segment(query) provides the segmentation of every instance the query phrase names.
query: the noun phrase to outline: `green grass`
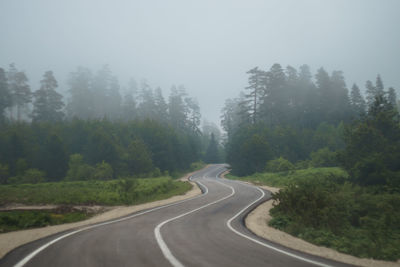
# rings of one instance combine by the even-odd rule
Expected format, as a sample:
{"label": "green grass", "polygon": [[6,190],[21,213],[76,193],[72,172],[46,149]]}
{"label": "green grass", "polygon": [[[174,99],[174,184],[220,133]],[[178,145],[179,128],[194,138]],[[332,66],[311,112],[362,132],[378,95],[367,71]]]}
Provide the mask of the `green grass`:
{"label": "green grass", "polygon": [[6,211],[0,212],[0,233],[18,230],[38,227],[42,227],[50,225],[54,225],[74,222],[86,219],[93,215],[81,211],[77,211],[62,213],[46,210],[23,210],[19,211]]}
{"label": "green grass", "polygon": [[86,181],[64,182],[10,185],[0,185],[0,205],[4,205],[12,203],[18,203],[30,205],[47,204],[70,205],[108,205],[137,204],[157,200],[164,199],[174,195],[182,194],[191,189],[191,184],[178,181],[174,181],[169,177],[160,177],[158,178],[134,179],[133,178],[104,181]]}
{"label": "green grass", "polygon": [[321,177],[336,177],[347,180],[348,176],[347,172],[340,168],[336,167],[326,167],[324,168],[313,168],[274,173],[256,173],[249,176],[239,177],[228,174],[230,175],[225,176],[230,179],[248,181],[258,185],[264,185],[276,187],[285,187],[291,183],[295,182],[301,179],[305,179],[316,176]]}

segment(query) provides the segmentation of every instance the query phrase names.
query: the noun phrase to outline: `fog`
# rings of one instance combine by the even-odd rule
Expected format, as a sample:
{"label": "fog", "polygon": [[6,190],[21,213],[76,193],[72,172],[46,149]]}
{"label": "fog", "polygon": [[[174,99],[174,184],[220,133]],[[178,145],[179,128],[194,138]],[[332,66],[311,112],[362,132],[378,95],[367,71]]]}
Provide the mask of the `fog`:
{"label": "fog", "polygon": [[372,1],[363,0],[305,1],[237,1],[227,0],[177,1],[128,1],[70,0],[66,1],[44,0],[1,0],[0,5],[0,67],[7,69],[10,63],[15,63],[18,68],[26,71],[33,91],[37,90],[43,73],[51,69],[60,84],[60,91],[67,92],[67,74],[81,65],[96,70],[107,63],[124,87],[131,76],[137,80],[146,79],[152,87],[161,86],[166,96],[172,84],[184,84],[188,93],[198,99],[203,117],[219,124],[220,111],[226,98],[236,97],[247,84],[246,71],[256,66],[268,70],[273,63],[298,67],[303,64],[308,64],[313,72],[322,65],[327,71],[340,70],[344,71],[348,88],[355,82],[364,90],[365,80],[374,80],[378,73],[382,76],[385,87],[392,86],[398,91],[400,84],[398,64],[400,60],[400,15],[400,0]]}

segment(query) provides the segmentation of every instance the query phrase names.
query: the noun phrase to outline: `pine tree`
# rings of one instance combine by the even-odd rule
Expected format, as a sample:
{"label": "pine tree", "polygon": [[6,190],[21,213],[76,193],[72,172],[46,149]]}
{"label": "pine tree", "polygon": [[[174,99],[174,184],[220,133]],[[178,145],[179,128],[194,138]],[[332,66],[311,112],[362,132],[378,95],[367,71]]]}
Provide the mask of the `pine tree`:
{"label": "pine tree", "polygon": [[199,128],[201,120],[201,116],[199,104],[198,104],[197,100],[186,96],[185,101],[187,113],[186,118],[187,116],[188,122],[187,120],[188,127],[191,132],[195,134],[200,134],[200,130]]}
{"label": "pine tree", "polygon": [[169,119],[168,114],[168,105],[165,100],[163,96],[162,91],[160,87],[157,87],[155,90],[154,101],[156,114],[157,118],[160,122],[167,123]]}
{"label": "pine tree", "polygon": [[34,92],[34,96],[35,100],[33,104],[34,108],[32,114],[33,121],[37,122],[40,121],[54,122],[62,120],[64,116],[64,114],[62,110],[64,106],[62,99],[62,95],[56,92],[55,90],[58,86],[57,82],[53,75],[53,71],[46,71],[41,81],[41,85],[40,89]]}
{"label": "pine tree", "polygon": [[68,117],[72,118],[77,117],[83,119],[88,119],[94,117],[94,101],[95,101],[92,90],[92,86],[93,76],[89,69],[81,67],[79,67],[76,71],[69,74],[68,85],[69,83],[69,92],[71,96],[67,105]]}
{"label": "pine tree", "polygon": [[109,116],[108,112],[109,106],[108,101],[109,101],[108,97],[110,88],[110,84],[112,77],[112,73],[108,65],[104,65],[100,70],[98,70],[93,80],[92,94],[94,105],[93,104],[94,110],[94,116],[97,118],[103,118]]}
{"label": "pine tree", "polygon": [[350,95],[350,101],[352,109],[352,110],[356,116],[359,116],[365,114],[366,108],[366,103],[360,92],[360,91],[359,87],[355,84],[353,84]]}
{"label": "pine tree", "polygon": [[299,71],[298,85],[297,90],[299,91],[300,99],[301,103],[296,111],[297,116],[299,125],[311,127],[314,127],[319,124],[318,115],[319,101],[319,97],[317,89],[315,85],[312,81],[312,75],[310,69],[308,65],[301,65]]}
{"label": "pine tree", "polygon": [[125,96],[124,101],[122,106],[123,118],[125,121],[129,121],[134,120],[137,116],[136,103],[131,93],[127,93]]}
{"label": "pine tree", "polygon": [[376,97],[378,93],[377,89],[373,84],[372,82],[368,80],[365,85],[367,90],[366,89],[366,94],[367,106],[370,107],[375,100],[375,96]]}
{"label": "pine tree", "polygon": [[8,83],[5,71],[3,70],[5,69],[0,68],[0,125],[5,119],[5,110],[11,106],[11,95],[10,95]]}
{"label": "pine tree", "polygon": [[253,124],[257,122],[259,114],[260,99],[261,99],[264,93],[265,77],[265,72],[264,72],[256,67],[247,72],[249,75],[248,81],[249,85],[245,89],[249,91],[249,93],[245,95],[246,99],[242,104],[243,106],[247,108],[251,120]]}
{"label": "pine tree", "polygon": [[123,119],[126,121],[135,120],[138,116],[137,103],[136,99],[138,92],[137,83],[132,77],[129,81],[128,85],[128,89],[125,95],[122,107]]}
{"label": "pine tree", "polygon": [[288,119],[288,114],[290,111],[289,106],[290,98],[288,94],[288,89],[287,85],[286,76],[280,64],[274,63],[269,71],[264,74],[264,90],[263,94],[261,111],[263,119],[271,125],[275,125],[279,124],[286,123]]}
{"label": "pine tree", "polygon": [[[11,92],[12,106],[17,108],[17,121],[20,121],[22,116],[23,108],[27,107],[27,104],[32,101],[32,96],[30,88],[28,84],[28,79],[24,72],[17,70],[14,64],[11,64],[9,69],[8,76],[10,92]],[[12,109],[10,113],[12,118]]]}
{"label": "pine tree", "polygon": [[390,87],[388,90],[388,100],[390,104],[391,104],[393,108],[397,108],[397,96],[395,91],[393,87]]}
{"label": "pine tree", "polygon": [[377,75],[376,82],[376,93],[382,95],[384,94],[384,87],[383,82],[380,76],[381,75]]}
{"label": "pine tree", "polygon": [[187,125],[187,113],[186,108],[187,108],[184,101],[184,97],[186,96],[185,87],[181,86],[177,89],[174,85],[171,89],[171,92],[169,97],[168,106],[170,121],[173,128],[180,130],[185,130]]}
{"label": "pine tree", "polygon": [[345,121],[348,117],[348,113],[350,112],[350,105],[349,94],[342,71],[333,71],[331,77],[331,85],[333,98],[329,100],[331,100],[331,108],[330,121],[335,122]]}
{"label": "pine tree", "polygon": [[325,70],[325,69],[321,67],[317,72],[318,73],[314,76],[316,77],[316,82],[319,101],[318,106],[317,108],[320,114],[320,121],[324,120],[328,120],[328,117],[331,110],[331,102],[333,98],[333,96],[331,88],[331,83],[329,75]]}
{"label": "pine tree", "polygon": [[218,163],[219,161],[219,156],[218,145],[216,141],[213,133],[211,133],[210,140],[205,156],[205,162],[208,163]]}
{"label": "pine tree", "polygon": [[157,117],[156,110],[156,106],[154,97],[153,90],[148,84],[145,80],[143,80],[141,85],[141,89],[139,93],[139,96],[140,102],[138,106],[139,116],[144,119],[156,119]]}
{"label": "pine tree", "polygon": [[120,86],[118,80],[116,76],[112,76],[110,79],[107,94],[107,99],[106,103],[107,103],[106,113],[110,118],[115,119],[119,119],[121,116],[121,103],[122,101],[120,93],[119,94]]}

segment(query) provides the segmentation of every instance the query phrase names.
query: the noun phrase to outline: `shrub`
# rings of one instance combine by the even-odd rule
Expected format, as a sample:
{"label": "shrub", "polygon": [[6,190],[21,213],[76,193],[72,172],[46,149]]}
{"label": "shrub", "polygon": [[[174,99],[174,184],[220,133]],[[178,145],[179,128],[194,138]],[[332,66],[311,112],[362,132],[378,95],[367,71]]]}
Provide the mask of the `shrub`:
{"label": "shrub", "polygon": [[297,170],[306,169],[310,168],[311,166],[311,162],[308,160],[303,160],[299,161],[295,163],[295,167]]}
{"label": "shrub", "polygon": [[333,167],[338,165],[335,152],[330,151],[328,147],[326,147],[311,153],[311,162],[312,166],[317,167]]}
{"label": "shrub", "polygon": [[26,170],[22,178],[22,182],[25,183],[37,183],[44,182],[45,180],[45,172],[41,171],[37,169],[29,169],[27,170]]}
{"label": "shrub", "polygon": [[8,183],[13,184],[33,184],[40,183],[45,181],[45,172],[41,171],[37,169],[28,169],[22,175],[14,176],[16,177],[11,177],[8,179]]}
{"label": "shrub", "polygon": [[399,225],[400,221],[399,195],[386,193],[374,194],[367,189],[347,182],[340,182],[341,178],[313,176],[306,179],[300,179],[292,183],[284,189],[272,195],[277,204],[271,211],[272,218],[270,225],[313,243],[333,248],[346,253],[361,257],[370,257],[378,259],[395,260],[400,259],[400,249],[398,242],[400,235]]}
{"label": "shrub", "polygon": [[267,162],[265,170],[268,172],[280,172],[287,171],[295,169],[294,165],[289,161],[285,159],[282,157],[275,159]]}
{"label": "shrub", "polygon": [[110,164],[109,164],[104,161],[102,162],[97,164],[93,175],[94,179],[99,180],[109,180],[113,178],[113,170]]}
{"label": "shrub", "polygon": [[91,165],[85,164],[83,160],[83,156],[79,154],[74,154],[70,156],[69,163],[69,168],[65,179],[69,181],[80,180],[88,180],[92,179],[94,174],[95,170]]}

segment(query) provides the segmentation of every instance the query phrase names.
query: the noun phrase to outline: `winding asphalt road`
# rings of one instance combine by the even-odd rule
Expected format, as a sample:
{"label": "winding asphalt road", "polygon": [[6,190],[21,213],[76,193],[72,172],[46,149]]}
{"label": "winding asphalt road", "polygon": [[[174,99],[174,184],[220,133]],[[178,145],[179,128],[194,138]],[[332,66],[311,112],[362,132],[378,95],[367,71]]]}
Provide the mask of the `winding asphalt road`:
{"label": "winding asphalt road", "polygon": [[344,264],[305,254],[291,250],[257,237],[246,228],[243,223],[244,216],[253,208],[270,197],[270,193],[255,187],[239,182],[217,178],[227,168],[223,165],[213,165],[192,175],[192,179],[202,188],[203,194],[194,198],[157,208],[136,213],[123,218],[99,224],[54,235],[22,246],[10,252],[0,262],[0,266],[75,266],[226,266],[347,266]]}

